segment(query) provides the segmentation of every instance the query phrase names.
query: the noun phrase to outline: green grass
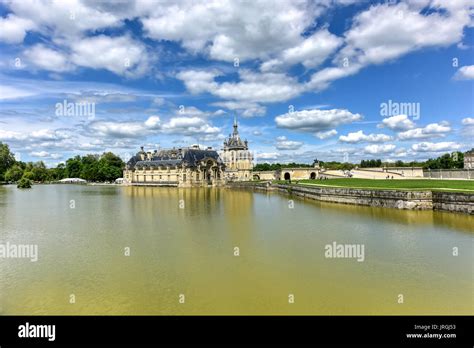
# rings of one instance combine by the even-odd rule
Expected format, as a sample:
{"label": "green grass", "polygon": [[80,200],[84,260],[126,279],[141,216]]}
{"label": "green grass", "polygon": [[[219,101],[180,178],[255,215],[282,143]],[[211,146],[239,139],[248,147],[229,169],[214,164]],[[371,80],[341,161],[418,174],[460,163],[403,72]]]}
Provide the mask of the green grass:
{"label": "green grass", "polygon": [[[319,180],[302,180],[298,181],[298,184],[308,184],[322,186],[350,187],[355,188],[385,189],[406,190],[437,190],[474,192],[474,180],[441,180],[419,179],[412,180],[408,179],[401,180],[381,179],[380,180],[374,179],[338,178],[339,179]],[[279,181],[279,183],[286,183],[283,181]],[[296,183],[293,180],[292,183]]]}

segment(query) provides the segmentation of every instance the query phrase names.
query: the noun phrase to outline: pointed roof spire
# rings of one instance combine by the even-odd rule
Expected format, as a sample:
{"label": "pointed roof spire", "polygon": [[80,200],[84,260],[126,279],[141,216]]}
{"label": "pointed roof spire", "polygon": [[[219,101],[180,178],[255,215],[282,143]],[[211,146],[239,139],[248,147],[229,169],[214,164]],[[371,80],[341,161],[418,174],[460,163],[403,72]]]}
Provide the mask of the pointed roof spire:
{"label": "pointed roof spire", "polygon": [[234,116],[234,124],[233,126],[234,130],[233,135],[236,136],[238,135],[238,129],[237,118],[235,114]]}

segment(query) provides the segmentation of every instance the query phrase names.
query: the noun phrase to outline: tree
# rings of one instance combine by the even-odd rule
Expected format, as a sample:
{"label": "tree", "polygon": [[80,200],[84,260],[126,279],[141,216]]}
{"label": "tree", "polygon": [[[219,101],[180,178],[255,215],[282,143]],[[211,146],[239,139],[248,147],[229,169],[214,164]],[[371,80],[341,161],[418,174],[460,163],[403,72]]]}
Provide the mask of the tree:
{"label": "tree", "polygon": [[273,164],[266,163],[262,163],[256,164],[253,168],[254,171],[272,171],[279,170],[282,168],[288,168],[309,167],[313,167],[312,165],[303,163],[297,163],[293,162],[291,163],[284,164],[276,163],[271,163]]}
{"label": "tree", "polygon": [[8,145],[1,142],[0,143],[0,181],[3,181],[4,179],[5,172],[14,165],[16,161],[13,154],[10,150]]}
{"label": "tree", "polygon": [[68,159],[66,162],[66,176],[70,178],[79,178],[81,177],[82,167],[81,157],[78,155],[73,158]]}
{"label": "tree", "polygon": [[30,180],[24,177],[18,181],[17,187],[20,188],[31,188],[32,186],[32,184]]}
{"label": "tree", "polygon": [[98,181],[99,175],[99,156],[90,154],[89,155],[83,156],[81,160],[81,166],[82,168],[80,177],[88,181]]}
{"label": "tree", "polygon": [[40,161],[33,164],[33,167],[31,171],[33,175],[33,180],[37,182],[42,182],[49,181],[50,179],[49,173],[43,161]]}
{"label": "tree", "polygon": [[4,176],[5,177],[5,181],[10,182],[15,182],[19,181],[22,177],[24,172],[23,168],[18,164],[14,164],[12,167],[7,170]]}
{"label": "tree", "polygon": [[404,166],[404,162],[400,160],[398,160],[395,162],[395,166],[398,167],[402,167]]}
{"label": "tree", "polygon": [[360,163],[360,167],[363,168],[369,168],[380,167],[382,166],[382,162],[381,159],[377,159],[377,160],[372,159],[370,160],[362,160]]}
{"label": "tree", "polygon": [[66,177],[66,167],[64,163],[59,163],[56,168],[53,168],[49,169],[49,174],[52,180],[60,180]]}
{"label": "tree", "polygon": [[102,155],[98,162],[98,176],[101,181],[113,181],[122,176],[123,170],[125,164],[120,157],[110,152],[107,152]]}

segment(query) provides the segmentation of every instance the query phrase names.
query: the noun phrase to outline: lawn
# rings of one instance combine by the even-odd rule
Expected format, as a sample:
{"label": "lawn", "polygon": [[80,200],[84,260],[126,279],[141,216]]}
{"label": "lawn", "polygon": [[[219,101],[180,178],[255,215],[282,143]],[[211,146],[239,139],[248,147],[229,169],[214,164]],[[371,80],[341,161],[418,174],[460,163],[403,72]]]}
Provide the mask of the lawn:
{"label": "lawn", "polygon": [[[383,179],[380,180],[374,179],[337,178],[339,179],[319,180],[302,180],[298,181],[298,184],[303,184],[323,186],[344,187],[360,188],[383,189],[408,190],[444,190],[449,191],[453,190],[458,191],[474,192],[474,180],[441,180],[419,179],[410,180],[410,179],[399,180]],[[279,182],[284,183],[284,180]]]}

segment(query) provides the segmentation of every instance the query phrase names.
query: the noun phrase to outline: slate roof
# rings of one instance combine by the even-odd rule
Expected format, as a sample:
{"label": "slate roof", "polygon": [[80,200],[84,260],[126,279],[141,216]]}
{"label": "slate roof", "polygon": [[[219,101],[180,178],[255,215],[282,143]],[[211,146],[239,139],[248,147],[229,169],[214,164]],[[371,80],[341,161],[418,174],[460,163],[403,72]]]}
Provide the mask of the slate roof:
{"label": "slate roof", "polygon": [[144,154],[146,157],[146,153],[142,152],[137,153],[137,155],[133,156],[127,163],[127,167],[131,169],[137,166],[144,167],[172,166],[181,165],[183,164],[190,167],[194,167],[198,165],[200,161],[206,158],[211,158],[215,160],[220,164],[223,164],[218,154],[215,150],[205,150],[190,148],[186,148],[184,149],[172,149],[159,151],[152,154],[151,160],[141,160],[140,154]]}
{"label": "slate roof", "polygon": [[466,155],[474,155],[474,148],[464,153]]}

